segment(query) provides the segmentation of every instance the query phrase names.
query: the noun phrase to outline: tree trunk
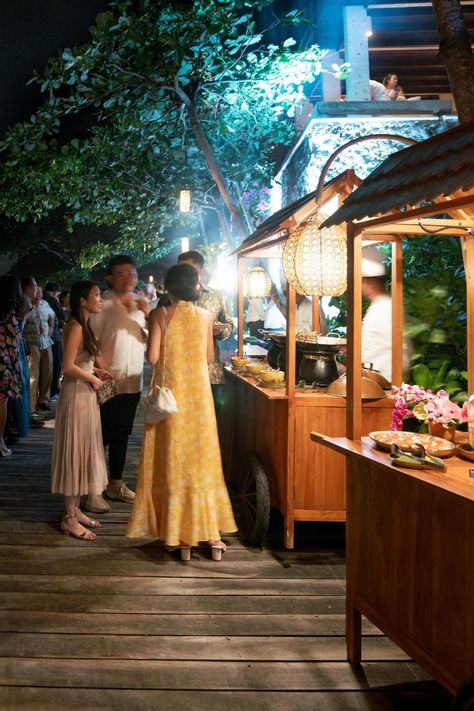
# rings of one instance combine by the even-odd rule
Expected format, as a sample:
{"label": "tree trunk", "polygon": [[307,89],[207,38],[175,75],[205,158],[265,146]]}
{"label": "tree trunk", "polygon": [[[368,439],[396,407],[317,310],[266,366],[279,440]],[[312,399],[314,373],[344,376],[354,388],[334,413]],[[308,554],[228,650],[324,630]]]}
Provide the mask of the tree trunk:
{"label": "tree trunk", "polygon": [[453,95],[455,101],[460,122],[464,123],[474,119],[474,84],[472,80],[474,73],[474,58],[471,46],[471,42],[462,12],[461,6],[458,0],[432,0],[435,18],[440,38],[439,56],[445,66]]}
{"label": "tree trunk", "polygon": [[179,85],[178,82],[175,82],[175,90],[179,98],[183,103],[186,109],[195,138],[205,157],[208,167],[220,194],[226,206],[230,213],[232,222],[242,239],[248,235],[244,225],[237,207],[231,197],[226,184],[219,165],[215,157],[214,152],[205,134],[197,115],[193,101]]}

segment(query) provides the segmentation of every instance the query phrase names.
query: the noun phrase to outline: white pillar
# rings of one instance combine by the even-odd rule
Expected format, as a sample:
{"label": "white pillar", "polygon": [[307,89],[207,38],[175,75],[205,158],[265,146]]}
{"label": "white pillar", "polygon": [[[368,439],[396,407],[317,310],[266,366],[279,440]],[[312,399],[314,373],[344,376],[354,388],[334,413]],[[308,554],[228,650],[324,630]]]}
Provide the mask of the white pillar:
{"label": "white pillar", "polygon": [[[323,101],[340,101],[341,97],[341,82],[331,73],[322,72],[322,87]],[[331,68],[333,64],[341,64],[337,50],[331,49],[327,57],[323,58],[322,63],[324,67],[333,72]]]}
{"label": "white pillar", "polygon": [[346,99],[352,101],[366,101],[370,100],[369,75],[369,59],[367,31],[368,27],[368,17],[365,7],[360,5],[345,6],[343,10],[344,32],[345,61],[351,63],[351,70],[346,82],[347,92]]}

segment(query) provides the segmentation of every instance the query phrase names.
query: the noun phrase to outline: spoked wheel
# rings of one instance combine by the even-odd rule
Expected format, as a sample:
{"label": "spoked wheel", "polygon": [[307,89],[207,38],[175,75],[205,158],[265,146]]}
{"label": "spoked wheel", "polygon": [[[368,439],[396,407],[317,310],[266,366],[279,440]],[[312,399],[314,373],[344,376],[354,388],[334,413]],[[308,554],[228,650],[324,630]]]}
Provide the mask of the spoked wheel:
{"label": "spoked wheel", "polygon": [[263,466],[258,456],[254,453],[248,453],[244,459],[241,472],[241,487],[239,499],[242,522],[242,529],[246,539],[251,545],[261,545],[268,529],[270,512],[270,497],[268,483]]}

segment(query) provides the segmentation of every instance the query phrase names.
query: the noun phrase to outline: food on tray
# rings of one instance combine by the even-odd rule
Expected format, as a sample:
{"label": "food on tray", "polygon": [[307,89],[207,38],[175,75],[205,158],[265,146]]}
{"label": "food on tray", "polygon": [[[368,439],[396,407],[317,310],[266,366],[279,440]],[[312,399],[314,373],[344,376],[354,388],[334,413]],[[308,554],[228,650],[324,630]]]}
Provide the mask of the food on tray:
{"label": "food on tray", "polygon": [[320,333],[316,331],[297,331],[296,334],[296,339],[300,341],[304,341],[317,342],[320,335]]}
{"label": "food on tray", "polygon": [[318,331],[296,331],[296,340],[305,343],[313,343],[323,345],[333,346],[336,345],[341,347],[346,345],[346,339],[341,337],[336,333],[330,334],[326,336],[322,336]]}
{"label": "food on tray", "polygon": [[404,451],[409,451],[415,448],[419,445],[423,446],[428,454],[440,456],[454,453],[455,445],[451,442],[445,439],[427,434],[423,434],[401,431],[379,431],[369,433],[369,437],[381,448],[390,452],[391,445],[395,444]]}
{"label": "food on tray", "polygon": [[245,366],[249,361],[249,358],[246,357],[232,356],[231,360],[232,360],[233,365],[237,368],[241,368]]}
{"label": "food on tray", "polygon": [[266,363],[260,362],[251,362],[246,364],[246,370],[253,375],[256,375],[268,369],[268,365]]}
{"label": "food on tray", "polygon": [[275,370],[267,370],[259,373],[259,379],[264,383],[272,384],[284,382],[285,373],[283,371]]}

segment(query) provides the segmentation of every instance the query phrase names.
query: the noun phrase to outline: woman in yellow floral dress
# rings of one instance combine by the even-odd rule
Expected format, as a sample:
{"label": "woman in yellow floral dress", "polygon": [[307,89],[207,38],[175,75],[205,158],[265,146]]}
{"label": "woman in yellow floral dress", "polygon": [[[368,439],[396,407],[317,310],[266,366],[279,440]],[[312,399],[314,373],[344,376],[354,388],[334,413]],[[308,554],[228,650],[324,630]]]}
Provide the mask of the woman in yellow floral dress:
{"label": "woman in yellow floral dress", "polygon": [[167,550],[181,549],[181,558],[189,561],[191,547],[204,540],[211,547],[213,560],[220,560],[225,545],[220,538],[220,532],[230,533],[237,530],[223,475],[214,408],[207,366],[213,356],[212,320],[209,313],[196,306],[198,277],[197,271],[187,263],[170,268],[165,279],[165,286],[172,300],[171,306],[154,310],[150,315],[147,361],[156,366],[154,380],[161,383],[162,368],[165,374],[165,385],[171,389],[175,397],[178,411],[157,425],[145,425],[136,494],[127,531],[127,537],[160,537],[165,543]]}

